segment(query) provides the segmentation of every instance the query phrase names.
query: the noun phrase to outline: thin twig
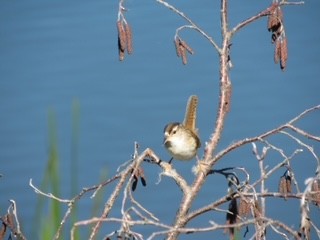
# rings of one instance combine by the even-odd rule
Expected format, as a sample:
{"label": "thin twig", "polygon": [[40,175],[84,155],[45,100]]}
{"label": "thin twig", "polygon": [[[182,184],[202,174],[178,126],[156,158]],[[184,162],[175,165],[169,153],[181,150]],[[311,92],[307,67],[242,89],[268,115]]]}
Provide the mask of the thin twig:
{"label": "thin twig", "polygon": [[163,5],[177,14],[187,21],[191,26],[188,28],[192,28],[199,32],[202,35],[213,45],[218,52],[220,52],[220,49],[216,42],[214,41],[212,37],[211,37],[196,24],[184,13],[179,10],[172,5],[166,2],[167,1],[159,0],[155,0],[159,3]]}
{"label": "thin twig", "polygon": [[308,114],[320,109],[320,104],[316,106],[312,107],[304,111],[297,116],[292,119],[288,122],[279,126],[280,127],[275,128],[257,136],[249,138],[246,138],[231,144],[231,145],[224,149],[214,156],[212,160],[216,162],[223,157],[228,153],[236,149],[249,143],[255,142],[268,137],[277,133],[291,125],[304,117]]}

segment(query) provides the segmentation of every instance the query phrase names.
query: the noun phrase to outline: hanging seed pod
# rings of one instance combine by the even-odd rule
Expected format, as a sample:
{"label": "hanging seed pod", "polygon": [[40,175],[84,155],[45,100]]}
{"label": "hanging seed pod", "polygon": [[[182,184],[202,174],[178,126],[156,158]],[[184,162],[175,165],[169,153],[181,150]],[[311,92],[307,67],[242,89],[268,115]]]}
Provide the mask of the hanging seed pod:
{"label": "hanging seed pod", "polygon": [[278,24],[278,20],[276,12],[276,10],[272,11],[268,17],[268,23],[267,27],[268,31],[273,31],[273,30]]}
{"label": "hanging seed pod", "polygon": [[315,205],[320,206],[320,179],[315,179],[312,184],[311,188],[312,192],[315,192],[312,194],[312,198],[315,200],[313,201]]}
{"label": "hanging seed pod", "polygon": [[272,33],[272,43],[275,43],[277,39],[282,33],[284,29],[283,28],[283,16],[282,9],[278,6],[272,11],[268,17],[268,31],[271,31]]}
{"label": "hanging seed pod", "polygon": [[178,38],[174,38],[174,43],[176,51],[177,56],[180,57],[181,57],[180,41]]}
{"label": "hanging seed pod", "polygon": [[245,198],[240,198],[239,209],[239,214],[241,217],[245,217],[245,216],[249,215],[250,211],[250,203],[249,199]]}
{"label": "hanging seed pod", "polygon": [[126,37],[126,45],[128,54],[132,54],[133,50],[132,37],[132,30],[129,24],[127,23],[124,24],[124,29]]}
{"label": "hanging seed pod", "polygon": [[291,185],[292,181],[290,176],[286,176],[285,178],[286,182],[286,188],[288,193],[291,193],[292,191],[292,183]]}
{"label": "hanging seed pod", "polygon": [[276,16],[279,23],[283,25],[283,14],[282,10],[280,6],[278,6],[276,10]]}
{"label": "hanging seed pod", "polygon": [[283,38],[281,38],[280,51],[280,66],[281,70],[283,70],[287,67],[286,66],[288,55],[287,42],[287,38],[285,37]]}
{"label": "hanging seed pod", "polygon": [[279,63],[280,57],[280,52],[281,44],[279,39],[276,39],[275,44],[274,58],[274,62],[277,64]]}
{"label": "hanging seed pod", "polygon": [[268,19],[268,23],[267,25],[268,31],[276,32],[281,26],[283,22],[283,14],[281,9],[280,6],[278,6],[269,14]]}
{"label": "hanging seed pod", "polygon": [[122,21],[118,20],[117,22],[118,38],[119,42],[118,40],[118,47],[123,51],[125,51],[127,43],[126,33],[125,32]]}
{"label": "hanging seed pod", "polygon": [[279,184],[279,192],[286,195],[287,193],[287,185],[286,180],[284,176],[283,175],[280,179]]}
{"label": "hanging seed pod", "polygon": [[180,44],[179,47],[181,54],[182,60],[182,62],[185,66],[187,63],[187,56],[185,47]]}
{"label": "hanging seed pod", "polygon": [[194,52],[192,48],[184,41],[180,40],[180,45],[182,45],[190,54],[194,54]]}

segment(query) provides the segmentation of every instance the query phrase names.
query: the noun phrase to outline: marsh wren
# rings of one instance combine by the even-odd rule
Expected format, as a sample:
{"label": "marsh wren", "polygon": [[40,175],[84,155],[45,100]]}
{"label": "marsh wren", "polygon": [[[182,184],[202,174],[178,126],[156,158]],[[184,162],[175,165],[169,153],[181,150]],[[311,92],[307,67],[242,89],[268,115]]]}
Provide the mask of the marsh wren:
{"label": "marsh wren", "polygon": [[196,119],[198,99],[197,95],[193,95],[189,97],[186,109],[185,117],[183,123],[175,122],[167,124],[164,129],[164,144],[166,148],[172,157],[169,163],[171,163],[172,159],[183,160],[190,160],[196,156],[198,148],[200,148],[201,144],[198,135],[196,127]]}

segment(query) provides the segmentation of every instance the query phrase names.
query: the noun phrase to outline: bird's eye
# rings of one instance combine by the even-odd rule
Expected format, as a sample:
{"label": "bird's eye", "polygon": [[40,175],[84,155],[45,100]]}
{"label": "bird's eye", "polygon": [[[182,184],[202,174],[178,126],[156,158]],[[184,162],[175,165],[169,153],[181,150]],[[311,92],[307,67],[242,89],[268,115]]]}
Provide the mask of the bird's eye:
{"label": "bird's eye", "polygon": [[175,134],[176,132],[176,130],[173,130],[172,133]]}

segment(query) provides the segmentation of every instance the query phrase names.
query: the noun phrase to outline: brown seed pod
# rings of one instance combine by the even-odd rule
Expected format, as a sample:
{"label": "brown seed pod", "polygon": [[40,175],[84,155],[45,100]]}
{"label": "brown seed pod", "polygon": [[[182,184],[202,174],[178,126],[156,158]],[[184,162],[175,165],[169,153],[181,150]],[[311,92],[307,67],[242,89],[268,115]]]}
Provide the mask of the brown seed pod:
{"label": "brown seed pod", "polygon": [[127,43],[126,34],[123,26],[123,22],[120,20],[117,21],[118,38],[118,45],[119,49],[122,49],[120,50],[125,51]]}
{"label": "brown seed pod", "polygon": [[180,40],[180,45],[182,45],[190,54],[194,54],[194,53],[193,49],[185,42],[186,41]]}
{"label": "brown seed pod", "polygon": [[278,6],[276,10],[276,15],[277,19],[280,24],[283,24],[283,14],[282,10],[280,6]]}
{"label": "brown seed pod", "polygon": [[174,38],[174,43],[176,51],[177,56],[180,57],[181,57],[180,41],[178,38]]}
{"label": "brown seed pod", "polygon": [[179,45],[179,47],[181,54],[182,60],[182,62],[185,66],[187,63],[187,56],[185,47],[183,45]]}
{"label": "brown seed pod", "polygon": [[288,56],[287,41],[287,39],[288,38],[284,37],[279,41],[281,41],[280,46],[280,66],[283,71],[286,67],[287,60]]}
{"label": "brown seed pod", "polygon": [[292,191],[292,186],[291,182],[292,184],[291,177],[288,176],[284,179],[286,179],[286,185],[287,193],[291,193]]}
{"label": "brown seed pod", "polygon": [[311,189],[314,193],[313,192],[312,197],[315,200],[312,202],[318,206],[320,206],[320,179],[315,179],[312,184]]}
{"label": "brown seed pod", "polygon": [[278,6],[272,11],[268,17],[268,26],[267,24],[268,31],[272,31],[274,34],[274,32],[278,32],[281,27],[283,24],[283,14],[281,8]]}
{"label": "brown seed pod", "polygon": [[125,23],[124,26],[125,33],[126,37],[126,41],[127,45],[126,44],[128,54],[132,54],[133,50],[132,37],[132,30],[129,24],[127,23]]}
{"label": "brown seed pod", "polygon": [[240,198],[239,209],[239,215],[242,217],[247,216],[250,212],[250,204],[249,199],[244,198]]}
{"label": "brown seed pod", "polygon": [[280,57],[280,52],[281,44],[279,39],[276,39],[275,44],[274,58],[274,62],[277,64],[279,63]]}
{"label": "brown seed pod", "polygon": [[273,10],[268,17],[268,23],[267,27],[268,31],[272,31],[270,30],[274,29],[275,26],[277,26],[278,22],[276,11],[277,10]]}
{"label": "brown seed pod", "polygon": [[283,175],[280,179],[279,184],[279,192],[283,194],[287,194],[287,187],[286,180],[284,176]]}

